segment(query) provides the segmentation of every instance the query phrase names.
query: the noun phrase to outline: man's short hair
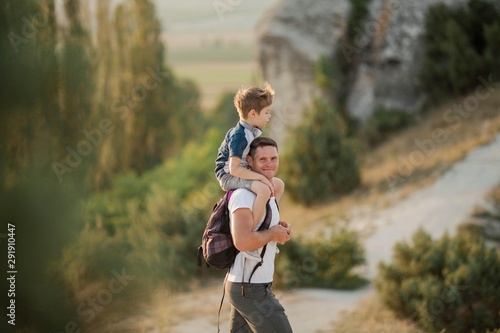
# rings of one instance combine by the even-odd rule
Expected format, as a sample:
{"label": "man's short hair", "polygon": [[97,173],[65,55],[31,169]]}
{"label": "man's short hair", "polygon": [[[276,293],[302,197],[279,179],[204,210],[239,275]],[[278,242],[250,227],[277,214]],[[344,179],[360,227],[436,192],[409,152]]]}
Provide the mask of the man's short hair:
{"label": "man's short hair", "polygon": [[262,147],[270,146],[275,147],[277,151],[278,149],[277,143],[272,139],[273,138],[260,136],[256,138],[251,142],[248,155],[253,159],[255,155],[257,148]]}

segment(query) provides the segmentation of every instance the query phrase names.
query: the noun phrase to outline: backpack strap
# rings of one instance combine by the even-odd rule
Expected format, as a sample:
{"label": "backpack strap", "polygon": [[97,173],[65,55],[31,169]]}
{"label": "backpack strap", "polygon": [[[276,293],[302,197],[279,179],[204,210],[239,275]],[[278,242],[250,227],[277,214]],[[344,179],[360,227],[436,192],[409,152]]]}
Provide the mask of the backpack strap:
{"label": "backpack strap", "polygon": [[[223,286],[223,292],[219,308],[218,313],[218,319],[217,323],[218,333],[220,332],[220,315],[223,304],[223,303],[225,296],[225,289],[227,280],[230,270],[230,268],[229,268],[225,276]],[[229,204],[229,202],[231,197],[234,191],[235,190],[229,190],[226,195],[226,199]]]}
{"label": "backpack strap", "polygon": [[[272,211],[270,205],[270,201],[269,199],[266,205],[266,215],[264,220],[260,227],[259,226],[258,231],[269,229],[272,218]],[[267,244],[265,244],[262,250],[260,255],[261,259],[254,267],[250,275],[249,279],[247,283],[250,283],[253,276],[255,272],[258,268],[262,266],[263,262],[263,259],[266,252],[267,246]],[[245,298],[244,285],[246,284],[244,281],[244,272],[242,275],[242,285],[241,287],[242,297]],[[246,259],[245,258],[244,264],[246,263]]]}
{"label": "backpack strap", "polygon": [[[270,207],[270,200],[267,201],[266,208],[266,215],[264,221],[258,229],[259,231],[264,230],[269,228],[272,218],[272,211]],[[218,312],[218,319],[217,323],[218,333],[220,332],[220,313],[223,305],[223,301],[225,296],[225,288],[227,280],[230,271],[230,267],[225,276],[223,286],[223,293],[221,301]],[[252,271],[249,280],[249,284],[252,277],[255,272],[263,263],[263,258],[266,252],[267,244],[264,246],[260,256],[261,258],[260,262],[256,264]],[[243,283],[241,288],[242,292],[242,297],[245,298],[244,287],[244,272],[242,275],[242,283]],[[232,194],[233,190],[228,192],[227,196],[228,203]]]}
{"label": "backpack strap", "polygon": [[232,195],[235,190],[229,190],[227,193],[226,197],[228,204]]}
{"label": "backpack strap", "polygon": [[[263,259],[266,251],[267,245],[268,244],[264,245],[263,249],[260,255],[261,259],[254,267],[250,275],[248,282],[249,284],[251,281],[251,279],[256,270],[263,264]],[[243,292],[243,296],[244,298],[244,294]]]}
{"label": "backpack strap", "polygon": [[270,205],[270,199],[269,199],[266,204],[266,213],[264,221],[258,229],[258,231],[264,230],[269,228],[271,223],[272,217],[272,211]]}
{"label": "backpack strap", "polygon": [[225,295],[225,289],[227,280],[229,273],[229,268],[225,276],[223,286],[223,292],[219,308],[218,313],[218,318],[217,325],[218,333],[220,333],[220,315],[223,304],[224,299]]}
{"label": "backpack strap", "polygon": [[[262,224],[259,228],[258,231],[269,229],[270,224],[272,219],[272,212],[270,206],[270,201],[269,199],[266,205],[266,215],[265,219]],[[255,272],[263,263],[263,259],[266,251],[267,245],[268,244],[265,244],[262,251],[260,255],[261,259],[259,263],[257,263],[253,269],[249,278],[248,283],[250,283],[252,277]]]}

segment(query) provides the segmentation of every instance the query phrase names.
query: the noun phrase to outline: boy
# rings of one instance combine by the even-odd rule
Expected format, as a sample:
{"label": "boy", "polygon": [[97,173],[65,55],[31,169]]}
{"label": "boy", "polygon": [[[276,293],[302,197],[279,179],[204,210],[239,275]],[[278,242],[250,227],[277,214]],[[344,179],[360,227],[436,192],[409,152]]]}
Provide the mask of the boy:
{"label": "boy", "polygon": [[[257,195],[252,208],[253,219],[254,230],[265,214],[267,200],[274,195],[278,201],[284,192],[284,184],[281,179],[274,177],[272,182],[261,174],[249,170],[246,159],[252,140],[262,134],[262,130],[270,119],[270,108],[274,99],[274,91],[267,82],[264,88],[257,87],[241,88],[234,97],[234,104],[238,112],[240,119],[237,125],[228,131],[218,150],[215,173],[221,187],[225,191],[240,188],[247,188]],[[261,260],[260,256],[257,251],[243,252],[246,258],[254,260]]]}

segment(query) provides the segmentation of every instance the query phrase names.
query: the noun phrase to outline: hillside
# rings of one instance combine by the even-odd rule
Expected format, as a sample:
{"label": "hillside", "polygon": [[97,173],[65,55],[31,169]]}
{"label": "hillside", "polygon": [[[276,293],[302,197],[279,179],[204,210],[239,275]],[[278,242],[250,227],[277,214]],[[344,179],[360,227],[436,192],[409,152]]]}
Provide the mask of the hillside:
{"label": "hillside", "polygon": [[[316,234],[324,225],[346,220],[346,216],[354,209],[362,215],[365,206],[383,208],[406,197],[416,190],[433,183],[452,166],[477,147],[490,142],[500,130],[500,92],[498,90],[480,105],[479,109],[466,118],[458,118],[453,124],[444,120],[454,104],[462,104],[465,98],[445,103],[421,115],[416,125],[393,135],[385,143],[370,151],[364,151],[361,166],[362,184],[360,188],[349,195],[311,209],[288,202],[284,202],[283,217],[291,222],[298,231],[312,235]],[[442,132],[443,136],[439,141],[432,138],[438,132]]]}
{"label": "hillside", "polygon": [[[443,115],[456,101],[451,101],[428,112],[416,126],[396,134],[376,149],[367,152],[362,162],[363,186],[356,192],[323,205],[309,208],[295,204],[285,199],[281,209],[283,219],[293,224],[296,234],[307,237],[321,237],[329,227],[339,223],[345,223],[359,231],[367,252],[368,264],[361,273],[369,277],[373,276],[376,262],[389,259],[392,244],[407,237],[420,226],[427,228],[436,236],[448,228],[451,232],[457,224],[466,219],[474,205],[482,200],[486,191],[500,182],[500,175],[497,171],[500,147],[500,94],[497,90],[474,114],[458,123],[450,124],[443,121]],[[380,307],[375,299],[372,287],[368,286],[352,292],[331,290],[299,289],[291,291],[274,291],[284,305],[296,332],[334,332],[335,321],[342,319],[345,312],[358,309],[347,317],[352,321],[362,316],[364,321],[381,328],[372,332],[388,332],[390,326],[393,332],[419,332],[406,322],[397,320],[393,315]],[[151,303],[140,304],[144,315],[128,320],[126,324],[134,323],[137,331],[176,332],[210,331],[216,328],[217,311],[222,293],[222,279],[208,281],[202,286],[193,286],[191,291],[178,294],[159,289]],[[416,141],[426,141],[437,128],[447,133],[446,138],[433,146],[429,144],[425,159],[410,172],[401,175],[401,161],[417,150]],[[226,301],[221,314],[222,331],[226,331],[229,306]],[[117,323],[111,332],[120,332],[123,323]],[[378,318],[370,318],[373,308],[379,309],[374,315]],[[342,329],[350,325],[344,319]],[[198,314],[193,317],[193,310]]]}
{"label": "hillside", "polygon": [[[375,276],[377,262],[390,260],[394,242],[409,239],[415,230],[422,226],[435,237],[440,237],[447,229],[451,234],[459,224],[464,222],[477,204],[482,202],[487,191],[500,182],[498,167],[500,159],[500,92],[486,100],[476,114],[454,127],[442,123],[442,115],[451,104],[444,105],[434,110],[415,127],[396,135],[377,149],[368,153],[363,163],[363,177],[364,187],[351,195],[320,207],[305,208],[286,202],[281,209],[284,219],[293,225],[298,234],[308,234],[312,237],[320,237],[335,223],[345,223],[360,232],[367,254],[367,264],[362,273],[371,279]],[[380,307],[374,299],[374,292],[371,285],[352,292],[301,288],[291,291],[275,291],[285,308],[296,332],[333,332],[353,326],[352,320],[359,321],[360,316],[382,330],[374,332],[396,332],[419,332],[411,324],[397,319],[390,313]],[[212,285],[196,291],[195,299],[185,300],[184,294],[174,298],[181,319],[175,321],[175,333],[186,333],[198,330],[209,331],[215,328],[216,311],[221,293],[220,280]],[[415,140],[425,140],[430,132],[439,128],[448,134],[447,139],[436,145],[423,162],[402,182],[389,186],[385,174],[395,179],[394,174],[398,167],[399,156],[406,156],[417,150],[411,148]],[[199,301],[210,305],[211,311],[207,311],[192,319],[188,314],[193,307],[199,308]],[[350,320],[342,320],[342,326],[336,327],[334,323],[342,318],[344,313],[357,308],[361,303],[361,308],[350,314]],[[229,307],[226,303],[222,317],[222,331],[226,330]],[[385,317],[386,322],[370,317],[370,313]],[[355,328],[351,328],[349,332],[357,332]],[[378,312],[369,311],[376,307]]]}

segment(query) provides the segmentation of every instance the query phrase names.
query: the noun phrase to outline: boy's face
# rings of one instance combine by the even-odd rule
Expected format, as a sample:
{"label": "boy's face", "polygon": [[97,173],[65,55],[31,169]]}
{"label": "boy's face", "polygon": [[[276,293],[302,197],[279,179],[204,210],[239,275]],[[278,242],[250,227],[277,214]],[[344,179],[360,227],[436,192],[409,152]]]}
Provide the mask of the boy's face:
{"label": "boy's face", "polygon": [[271,117],[271,106],[267,106],[261,110],[260,114],[255,113],[253,123],[254,121],[254,126],[256,126],[262,129],[266,126]]}

